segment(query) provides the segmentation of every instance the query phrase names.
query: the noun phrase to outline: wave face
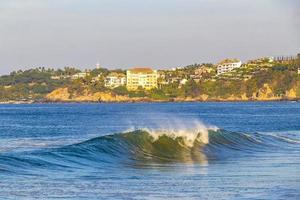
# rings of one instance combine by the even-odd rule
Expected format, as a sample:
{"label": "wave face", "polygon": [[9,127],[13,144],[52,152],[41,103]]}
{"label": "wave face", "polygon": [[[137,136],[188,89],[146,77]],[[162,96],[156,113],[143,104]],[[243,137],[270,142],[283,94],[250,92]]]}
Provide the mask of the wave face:
{"label": "wave face", "polygon": [[[102,104],[60,104],[0,105],[0,199],[165,199],[300,199],[299,181],[300,177],[300,104],[287,102],[211,103],[200,103],[180,103]],[[213,124],[223,128],[211,127],[206,124]]]}
{"label": "wave face", "polygon": [[49,149],[23,153],[18,153],[13,155],[7,154],[3,154],[0,158],[1,162],[0,171],[22,172],[26,173],[36,171],[36,168],[41,169],[51,169],[56,170],[88,167],[105,168],[109,167],[118,168],[119,164],[123,166],[142,167],[181,163],[189,163],[205,165],[219,160],[249,156],[254,154],[267,152],[286,151],[297,148],[299,149],[299,141],[295,139],[287,138],[269,134],[252,133],[252,134],[233,132],[215,128],[202,128],[201,129],[181,130],[138,130],[98,137],[79,143],[59,148]]}

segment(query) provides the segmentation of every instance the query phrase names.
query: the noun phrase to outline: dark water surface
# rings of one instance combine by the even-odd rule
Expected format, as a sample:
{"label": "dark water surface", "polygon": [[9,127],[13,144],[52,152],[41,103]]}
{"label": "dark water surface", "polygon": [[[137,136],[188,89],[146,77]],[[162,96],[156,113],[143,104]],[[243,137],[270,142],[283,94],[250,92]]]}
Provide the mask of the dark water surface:
{"label": "dark water surface", "polygon": [[197,199],[300,199],[300,102],[267,102],[257,103],[249,103],[158,103],[116,104],[43,104],[21,105],[0,105],[0,199]]}

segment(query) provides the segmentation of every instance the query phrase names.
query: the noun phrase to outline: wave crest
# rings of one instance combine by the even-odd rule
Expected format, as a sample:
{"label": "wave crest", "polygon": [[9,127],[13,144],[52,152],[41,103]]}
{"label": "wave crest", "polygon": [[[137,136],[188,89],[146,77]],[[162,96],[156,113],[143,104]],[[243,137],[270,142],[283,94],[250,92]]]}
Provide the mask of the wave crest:
{"label": "wave crest", "polygon": [[192,163],[207,164],[216,160],[220,160],[232,158],[237,159],[241,156],[249,155],[250,156],[257,153],[266,152],[270,153],[273,152],[282,151],[299,150],[298,141],[260,133],[244,133],[228,131],[214,127],[209,127],[200,125],[195,128],[185,129],[156,129],[143,129],[103,136],[95,138],[79,143],[58,148],[50,149],[46,149],[25,154],[19,153],[13,156],[8,155],[4,156],[0,156],[1,164],[0,169],[18,169],[22,170],[27,168],[31,170],[45,166],[55,169],[61,169],[66,166],[71,167],[80,167],[87,166],[94,167],[101,163],[101,167],[108,165],[113,168],[123,164],[131,166],[151,166],[159,164],[174,163]]}
{"label": "wave crest", "polygon": [[208,127],[200,123],[196,123],[194,127],[193,128],[185,129],[161,129],[157,130],[153,129],[142,129],[145,131],[150,134],[154,141],[158,140],[162,137],[165,136],[173,139],[174,140],[178,139],[176,138],[181,138],[183,147],[184,146],[191,147],[193,147],[195,143],[196,142],[204,144],[208,144],[209,142],[209,131],[213,131],[215,132],[220,129],[219,128],[211,126],[212,127]]}

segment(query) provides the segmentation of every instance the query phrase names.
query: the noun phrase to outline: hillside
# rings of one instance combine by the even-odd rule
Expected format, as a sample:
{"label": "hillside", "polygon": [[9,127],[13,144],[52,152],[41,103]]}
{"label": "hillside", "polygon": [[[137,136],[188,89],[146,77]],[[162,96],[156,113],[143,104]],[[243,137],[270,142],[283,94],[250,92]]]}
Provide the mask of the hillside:
{"label": "hillside", "polygon": [[[253,101],[284,100],[295,100],[300,99],[300,76],[298,73],[299,61],[291,63],[252,63],[244,64],[241,68],[216,76],[216,66],[209,64],[195,64],[173,70],[159,70],[158,88],[149,90],[140,89],[136,91],[128,91],[125,86],[121,86],[113,88],[105,87],[105,79],[112,71],[102,68],[92,70],[88,72],[82,72],[74,68],[67,68],[59,70],[39,68],[23,71],[13,72],[9,75],[0,77],[0,102],[107,102],[124,102],[147,101]],[[125,74],[124,70],[113,70],[114,73],[118,73]]]}

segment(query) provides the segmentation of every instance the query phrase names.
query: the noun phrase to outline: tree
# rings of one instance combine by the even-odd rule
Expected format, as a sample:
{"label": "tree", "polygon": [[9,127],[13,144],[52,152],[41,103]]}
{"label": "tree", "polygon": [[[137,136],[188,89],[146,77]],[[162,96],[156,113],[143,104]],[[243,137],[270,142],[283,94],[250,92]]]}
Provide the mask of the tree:
{"label": "tree", "polygon": [[112,90],[113,92],[114,93],[118,95],[128,95],[129,93],[126,87],[127,86],[121,86],[117,87]]}
{"label": "tree", "polygon": [[164,92],[163,91],[163,90],[155,88],[149,91],[149,96],[151,99],[160,100],[167,100],[168,98]]}
{"label": "tree", "polygon": [[200,89],[195,81],[191,79],[192,80],[188,80],[187,82],[182,88],[184,92],[184,96],[186,97],[190,96],[191,97],[196,97],[200,95]]}
{"label": "tree", "polygon": [[129,93],[129,97],[145,97],[146,95],[145,91],[140,85],[136,91],[130,91]]}
{"label": "tree", "polygon": [[105,68],[96,68],[98,69],[93,69],[90,73],[92,77],[99,76],[97,75],[107,76],[109,74],[109,70]]}

